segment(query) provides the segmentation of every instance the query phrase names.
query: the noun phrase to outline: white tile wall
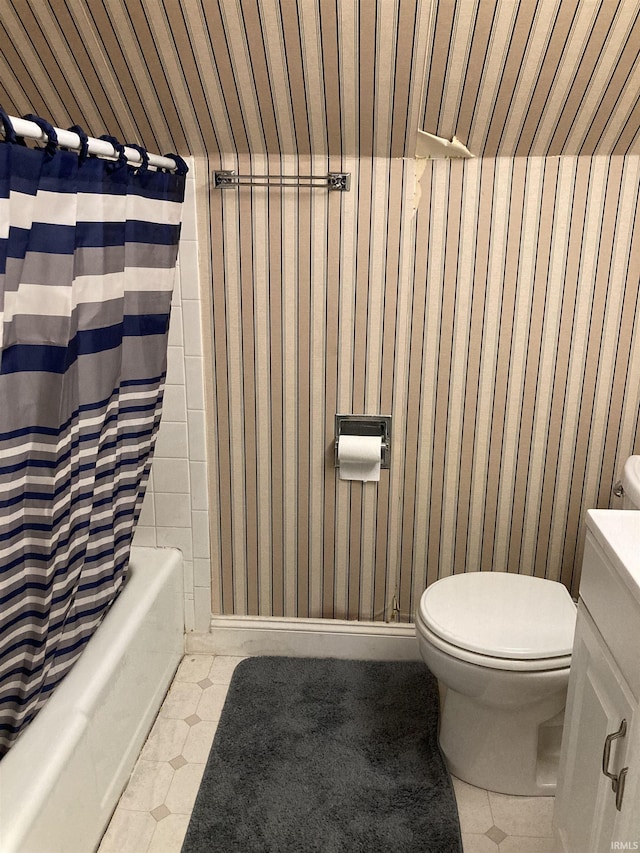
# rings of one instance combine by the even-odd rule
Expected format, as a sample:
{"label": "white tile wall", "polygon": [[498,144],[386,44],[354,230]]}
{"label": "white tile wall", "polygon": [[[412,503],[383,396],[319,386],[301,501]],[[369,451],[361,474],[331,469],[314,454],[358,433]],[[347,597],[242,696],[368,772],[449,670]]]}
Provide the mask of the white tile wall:
{"label": "white tile wall", "polygon": [[208,632],[211,612],[211,580],[204,406],[203,359],[196,217],[194,161],[189,160],[182,228],[169,334],[168,363],[163,415],[156,446],[151,476],[134,541],[135,545],[168,546],[180,548],[184,557],[185,623],[187,631]]}

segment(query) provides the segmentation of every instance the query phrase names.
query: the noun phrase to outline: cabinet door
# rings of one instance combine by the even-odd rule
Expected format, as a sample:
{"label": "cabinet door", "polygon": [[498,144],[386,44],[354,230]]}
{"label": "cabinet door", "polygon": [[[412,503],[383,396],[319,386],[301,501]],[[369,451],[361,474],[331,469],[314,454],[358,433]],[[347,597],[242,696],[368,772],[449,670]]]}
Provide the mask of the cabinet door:
{"label": "cabinet door", "polygon": [[[610,780],[603,774],[603,755],[607,737],[620,731],[623,719],[629,734],[633,723],[634,700],[582,602],[580,602],[572,660],[555,816],[556,836],[560,850],[566,853],[598,853],[610,849],[617,818],[621,816],[616,807],[616,797]],[[624,767],[628,740],[621,736],[611,741],[607,769],[615,775]],[[623,798],[622,811],[630,806]]]}

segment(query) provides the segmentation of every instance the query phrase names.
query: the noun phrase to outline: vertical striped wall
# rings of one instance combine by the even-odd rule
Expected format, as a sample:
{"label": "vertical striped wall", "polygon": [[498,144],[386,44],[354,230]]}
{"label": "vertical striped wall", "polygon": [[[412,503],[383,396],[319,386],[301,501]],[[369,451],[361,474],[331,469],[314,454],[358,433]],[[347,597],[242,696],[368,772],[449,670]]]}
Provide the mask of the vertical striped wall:
{"label": "vertical striped wall", "polygon": [[[0,0],[0,102],[11,114],[38,113],[62,128],[79,122],[94,137],[107,132],[153,150],[195,155],[198,163],[256,173],[351,171],[352,191],[345,195],[306,190],[215,192],[197,169],[199,247],[204,268],[211,267],[211,315],[204,351],[210,363],[207,403],[214,612],[386,619],[397,597],[402,619],[407,619],[426,581],[479,564],[560,577],[576,591],[581,519],[588,505],[606,506],[622,459],[638,445],[638,154],[640,143],[640,0],[481,0],[63,0]],[[393,463],[378,487],[337,482],[332,465],[333,417],[336,410],[393,414]],[[417,129],[465,141],[478,161],[426,163],[417,212],[413,158]]]}
{"label": "vertical striped wall", "polygon": [[[417,193],[414,161],[365,158],[342,160],[342,167],[353,174],[351,193],[254,188],[210,193],[212,285],[212,374],[209,449],[212,521],[213,609],[215,613],[362,619],[389,619],[396,596],[401,620],[408,620],[425,585],[447,574],[478,568],[530,573],[560,580],[576,592],[581,552],[581,524],[587,507],[610,505],[611,489],[625,456],[640,449],[638,418],[640,399],[640,225],[638,221],[640,158],[568,157],[425,162]],[[392,465],[378,485],[340,482],[333,468],[334,412],[381,413],[393,415]],[[283,157],[275,163],[259,157],[222,164],[242,171],[320,172],[337,166],[322,159]]]}

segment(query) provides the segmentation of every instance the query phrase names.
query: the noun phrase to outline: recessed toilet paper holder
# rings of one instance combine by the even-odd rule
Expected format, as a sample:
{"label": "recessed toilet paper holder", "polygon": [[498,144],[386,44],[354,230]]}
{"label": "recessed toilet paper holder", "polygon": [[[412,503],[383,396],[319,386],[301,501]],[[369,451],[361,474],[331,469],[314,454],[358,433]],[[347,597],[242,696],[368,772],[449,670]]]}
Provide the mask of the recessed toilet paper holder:
{"label": "recessed toilet paper holder", "polygon": [[335,450],[334,463],[335,467],[339,467],[338,452],[338,444],[341,435],[380,436],[382,440],[381,447],[381,468],[388,470],[390,463],[391,416],[383,415],[369,415],[335,414]]}

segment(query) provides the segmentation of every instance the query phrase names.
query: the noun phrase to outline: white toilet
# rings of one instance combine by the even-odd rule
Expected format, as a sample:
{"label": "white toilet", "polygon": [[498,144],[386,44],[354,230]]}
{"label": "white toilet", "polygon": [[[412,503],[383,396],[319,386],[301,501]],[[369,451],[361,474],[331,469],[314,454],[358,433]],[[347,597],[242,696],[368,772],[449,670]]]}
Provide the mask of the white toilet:
{"label": "white toilet", "polygon": [[[475,786],[512,795],[554,795],[576,615],[575,605],[563,584],[535,577],[491,571],[474,571],[437,580],[424,591],[414,619],[421,656],[444,690],[440,729],[440,746],[452,774]],[[640,455],[626,461],[622,483],[627,508],[640,508]]]}

